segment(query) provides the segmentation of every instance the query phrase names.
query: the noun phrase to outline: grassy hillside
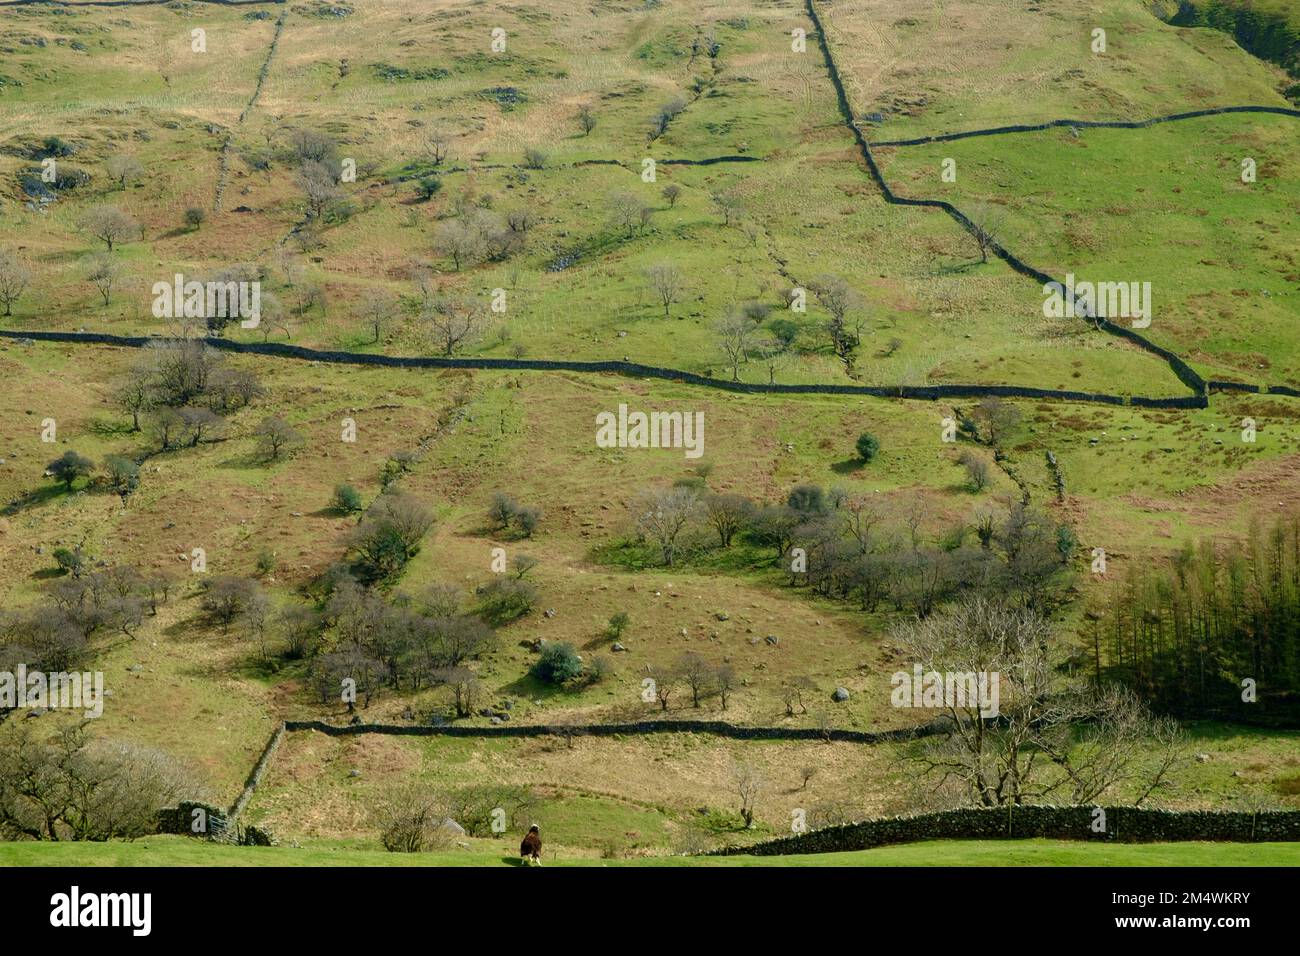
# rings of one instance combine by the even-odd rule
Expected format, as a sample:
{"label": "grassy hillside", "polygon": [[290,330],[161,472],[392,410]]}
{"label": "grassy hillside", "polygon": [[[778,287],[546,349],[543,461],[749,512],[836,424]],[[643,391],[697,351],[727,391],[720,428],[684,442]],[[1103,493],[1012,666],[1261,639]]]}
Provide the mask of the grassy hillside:
{"label": "grassy hillside", "polygon": [[[633,361],[731,380],[719,322],[743,311],[750,340],[733,373],[739,382],[838,385],[1002,385],[1163,398],[1191,396],[1163,359],[1081,320],[1045,318],[1042,291],[941,210],[887,204],[843,114],[820,42],[827,42],[856,120],[875,142],[1061,119],[1129,120],[1230,105],[1286,106],[1281,73],[1219,31],[1179,28],[1139,1],[817,0],[822,38],[799,0],[515,4],[397,0],[309,3],[21,5],[0,14],[0,251],[31,273],[0,328],[170,336],[180,325],[153,312],[153,283],[240,269],[281,305],[259,329],[224,328],[225,337],[390,355]],[[451,584],[468,616],[497,580],[494,556],[529,557],[536,602],[468,659],[482,698],[455,718],[447,684],[387,686],[357,709],[365,722],[564,725],[669,717],[795,728],[896,729],[928,721],[933,712],[891,705],[891,676],[912,666],[894,630],[916,616],[906,597],[842,600],[793,579],[784,549],[746,533],[724,548],[698,515],[682,533],[672,567],[638,528],[640,492],[678,487],[776,505],[801,483],[838,489],[878,514],[877,546],[898,555],[970,553],[1024,501],[1066,542],[1046,608],[1055,675],[1090,666],[1088,637],[1130,568],[1153,567],[1195,538],[1240,539],[1257,523],[1300,511],[1300,401],[1280,394],[1211,393],[1203,409],[1010,399],[1015,421],[997,443],[942,438],[951,421],[979,414],[976,398],[929,401],[828,394],[740,393],[669,380],[551,370],[403,369],[222,353],[221,374],[257,378],[250,402],[221,407],[204,439],[160,447],[155,406],[137,432],[116,394],[148,350],[0,339],[0,605],[19,616],[69,585],[55,553],[79,547],[86,575],[121,566],[171,578],[170,598],[131,629],[93,631],[89,651],[112,693],[93,735],[165,750],[206,798],[229,806],[279,720],[351,720],[318,660],[349,645],[333,621],[312,653],[290,654],[284,612],[320,612],[337,568],[354,561],[358,514],[331,505],[342,482],[369,508],[390,484],[426,506],[435,522],[402,569],[372,589],[386,607],[407,610]],[[288,735],[245,814],[287,845],[243,850],[162,838],[88,846],[0,845],[0,862],[16,864],[499,864],[508,840],[471,838],[469,849],[406,857],[379,851],[373,809],[403,781],[440,795],[470,788],[527,790],[562,865],[897,865],[1294,863],[1290,847],[939,843],[805,859],[684,859],[674,853],[785,833],[799,808],[823,823],[909,809],[932,799],[899,745],[727,740],[700,734],[521,739]],[[1210,379],[1300,388],[1297,118],[1243,112],[1137,129],[1051,130],[873,150],[882,176],[899,197],[951,202],[1033,268],[1082,279],[1151,282],[1155,316],[1144,334]],[[1205,719],[1187,724],[1190,754],[1153,797],[1168,807],[1300,806],[1296,731],[1249,729]],[[705,453],[598,446],[596,416],[620,407],[703,413]],[[643,681],[692,653],[731,670],[730,697],[645,699]],[[225,574],[255,580],[270,626],[218,623],[202,587]],[[534,673],[542,639],[604,661],[600,680],[555,687]],[[828,278],[843,278],[862,328],[851,363],[837,355]],[[86,221],[100,205],[120,207],[140,228],[109,250]],[[473,310],[479,327],[459,345],[438,342],[436,304]],[[542,512],[530,535],[491,521],[497,491]],[[751,829],[738,820],[737,775],[748,768],[766,781]],[[69,718],[49,714],[0,722],[0,741],[25,731],[48,740]],[[290,453],[262,455],[257,433],[275,415],[300,437]],[[123,497],[105,475],[110,454],[139,462],[139,486]],[[68,450],[91,458],[93,472],[61,485],[46,468]],[[0,651],[22,650],[37,627],[0,615]],[[329,212],[313,212],[312,150],[325,158]],[[487,230],[473,250],[452,256],[448,236],[477,222]],[[668,264],[680,281],[665,303],[649,277]],[[972,488],[962,457],[983,462],[988,483]],[[869,463],[854,448],[863,432],[880,443]],[[115,279],[106,294],[91,274],[107,267]],[[1107,52],[1090,50],[1095,28],[1107,30]],[[1159,759],[1143,740],[1136,766]],[[62,178],[43,186],[46,159]]]}

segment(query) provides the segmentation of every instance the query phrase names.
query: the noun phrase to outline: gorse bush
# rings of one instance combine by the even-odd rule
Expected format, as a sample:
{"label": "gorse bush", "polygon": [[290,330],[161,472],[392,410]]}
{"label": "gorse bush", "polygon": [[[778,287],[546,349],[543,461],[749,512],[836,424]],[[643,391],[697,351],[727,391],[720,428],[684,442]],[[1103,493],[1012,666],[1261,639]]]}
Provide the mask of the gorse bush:
{"label": "gorse bush", "polygon": [[571,644],[562,643],[548,643],[542,650],[539,659],[531,669],[531,673],[540,680],[555,685],[561,685],[574,680],[583,674],[583,660]]}

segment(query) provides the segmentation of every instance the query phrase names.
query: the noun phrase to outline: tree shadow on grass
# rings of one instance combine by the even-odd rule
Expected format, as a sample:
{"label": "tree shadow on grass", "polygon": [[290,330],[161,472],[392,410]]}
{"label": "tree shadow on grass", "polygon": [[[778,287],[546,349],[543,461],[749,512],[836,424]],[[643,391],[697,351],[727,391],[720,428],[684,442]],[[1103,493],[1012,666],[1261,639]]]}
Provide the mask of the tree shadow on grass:
{"label": "tree shadow on grass", "polygon": [[108,438],[125,436],[136,434],[130,423],[102,418],[93,418],[89,424],[89,430],[98,436]]}
{"label": "tree shadow on grass", "polygon": [[66,490],[62,484],[43,486],[27,493],[9,503],[0,511],[0,515],[11,516],[25,510],[48,502],[65,494]]}
{"label": "tree shadow on grass", "polygon": [[852,458],[840,462],[832,463],[831,470],[838,475],[845,475],[853,473],[864,468],[866,463],[859,458]]}

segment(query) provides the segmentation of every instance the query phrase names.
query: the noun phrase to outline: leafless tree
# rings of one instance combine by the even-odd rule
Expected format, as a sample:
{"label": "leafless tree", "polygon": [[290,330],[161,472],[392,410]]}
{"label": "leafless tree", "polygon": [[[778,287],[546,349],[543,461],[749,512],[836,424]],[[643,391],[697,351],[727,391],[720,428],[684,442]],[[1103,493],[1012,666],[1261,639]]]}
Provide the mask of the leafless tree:
{"label": "leafless tree", "polygon": [[781,684],[780,689],[782,699],[785,709],[786,716],[795,716],[796,708],[800,714],[807,714],[807,707],[805,701],[806,697],[815,692],[815,686],[811,679],[804,677],[794,677],[788,679]]}
{"label": "leafless tree", "polygon": [[102,298],[105,306],[109,305],[113,289],[124,273],[124,267],[107,253],[98,253],[91,257],[86,276],[87,280],[94,284]]}
{"label": "leafless tree", "polygon": [[138,222],[127,213],[115,206],[103,205],[94,207],[87,211],[81,220],[81,227],[88,235],[105,243],[108,251],[112,251],[115,245],[133,241],[140,237],[141,231]]}
{"label": "leafless tree", "polygon": [[748,361],[749,352],[755,341],[754,328],[749,320],[737,312],[733,312],[716,324],[715,329],[721,349],[732,372],[732,381],[738,381],[740,365]]}
{"label": "leafless tree", "polygon": [[589,104],[583,104],[579,107],[578,114],[578,121],[583,130],[584,135],[588,135],[597,125],[597,118],[592,108]]}
{"label": "leafless tree", "polygon": [[433,677],[437,683],[448,688],[458,717],[467,717],[471,716],[484,691],[482,683],[474,672],[466,667],[458,665],[436,670]]}
{"label": "leafless tree", "polygon": [[396,312],[396,303],[392,296],[385,292],[367,292],[363,300],[361,309],[367,329],[371,332],[374,342],[379,343]]}
{"label": "leafless tree", "polygon": [[769,378],[769,384],[775,384],[777,376],[783,373],[793,365],[793,358],[784,342],[774,336],[765,336],[757,342],[756,350],[760,361]]}
{"label": "leafless tree", "polygon": [[1019,424],[1022,418],[1020,410],[1014,405],[996,396],[990,396],[981,400],[972,413],[972,417],[982,432],[981,438],[994,448],[999,448],[1010,434]]}
{"label": "leafless tree", "polygon": [[221,417],[207,408],[200,406],[188,406],[178,409],[190,447],[195,447],[206,439],[211,440],[215,434],[221,431],[225,423]]}
{"label": "leafless tree", "polygon": [[452,356],[459,349],[475,341],[482,333],[486,318],[480,303],[468,296],[439,296],[433,300],[430,307],[422,316],[444,356]]}
{"label": "leafless tree", "polygon": [[684,283],[682,274],[676,265],[670,262],[662,262],[649,267],[645,272],[645,279],[650,290],[663,306],[665,318],[669,318],[672,305],[680,299]]}
{"label": "leafless tree", "polygon": [[270,416],[263,420],[253,432],[257,440],[259,454],[266,460],[275,461],[283,454],[302,442],[301,434],[280,417]]}
{"label": "leafless tree", "polygon": [[436,166],[441,165],[447,158],[450,148],[451,136],[443,129],[436,127],[426,130],[422,138],[422,145],[431,162]]}
{"label": "leafless tree", "polygon": [[654,694],[663,712],[668,711],[673,696],[681,683],[681,676],[674,668],[662,667],[648,667],[649,674],[654,683]]}
{"label": "leafless tree", "polygon": [[741,495],[728,493],[724,494],[708,494],[701,500],[705,519],[718,535],[720,544],[724,548],[730,547],[732,540],[736,534],[746,526],[753,512],[753,505]]}
{"label": "leafless tree", "polygon": [[670,208],[674,208],[677,200],[680,196],[682,191],[680,186],[674,183],[669,183],[664,186],[661,191],[661,195],[668,203]]}
{"label": "leafless tree", "polygon": [[323,162],[307,161],[300,166],[294,181],[304,194],[310,220],[322,220],[334,205],[343,199],[345,194],[338,185],[333,170]]}
{"label": "leafless tree", "polygon": [[132,416],[132,431],[140,432],[140,414],[151,408],[155,401],[155,397],[150,367],[143,363],[136,366],[116,384],[113,393],[114,403]]}
{"label": "leafless tree", "polygon": [[440,223],[435,236],[435,249],[442,255],[452,260],[456,271],[460,271],[462,266],[472,264],[485,254],[486,246],[484,233],[479,224],[466,215]]}
{"label": "leafless tree", "polygon": [[672,120],[686,109],[687,103],[683,97],[675,96],[663,104],[651,122],[649,139],[652,141],[663,135],[667,130]]}
{"label": "leafless tree", "polygon": [[315,130],[296,128],[289,133],[289,148],[292,155],[300,164],[312,162],[324,164],[328,166],[337,165],[337,142],[329,135]]}
{"label": "leafless tree", "polygon": [[827,326],[833,349],[845,366],[847,372],[852,373],[856,351],[861,342],[862,327],[861,320],[855,314],[861,305],[861,298],[842,277],[831,275],[820,275],[810,285],[820,304],[832,316]]}
{"label": "leafless tree", "polygon": [[[1129,782],[1141,801],[1161,784],[1178,761],[1182,743],[1174,723],[1152,716],[1128,691],[1091,689],[1072,684],[1055,670],[1050,655],[1051,625],[1037,613],[977,597],[963,600],[947,611],[895,627],[894,636],[906,659],[940,675],[987,675],[998,682],[996,720],[991,720],[992,684],[974,680],[975,693],[958,696],[945,693],[938,707],[950,723],[948,734],[919,743],[910,754],[926,774],[938,778],[939,786],[955,785],[970,803],[987,806],[1028,803],[1066,793],[1072,803],[1089,803]],[[1157,739],[1167,754],[1154,769],[1141,766],[1145,740]]]}
{"label": "leafless tree", "polygon": [[725,711],[736,685],[736,677],[734,669],[730,664],[725,662],[719,664],[714,668],[712,677],[713,687],[719,699],[721,709]]}
{"label": "leafless tree", "polygon": [[762,776],[753,766],[746,763],[738,763],[735,769],[734,776],[735,791],[741,800],[739,811],[746,828],[753,827],[756,801],[766,788],[766,783]]}
{"label": "leafless tree", "polygon": [[140,179],[145,173],[144,167],[136,157],[128,154],[119,154],[111,157],[107,160],[106,167],[109,177],[117,183],[120,189],[125,189],[127,185]]}
{"label": "leafless tree", "polygon": [[133,838],[156,832],[158,810],[186,797],[202,796],[187,779],[188,774],[181,764],[162,752],[123,741],[110,741],[88,734],[86,722],[64,726],[51,734],[31,731],[29,721],[0,740],[0,835],[7,839],[103,841],[116,838]]}
{"label": "leafless tree", "polygon": [[710,694],[713,685],[714,671],[711,665],[700,655],[693,652],[687,652],[678,658],[675,670],[680,675],[682,683],[687,687],[691,694],[693,707],[699,708],[702,700]]}
{"label": "leafless tree", "polygon": [[249,579],[231,575],[220,575],[205,579],[205,585],[200,604],[216,622],[221,624],[223,633],[228,631],[231,624],[243,614],[253,600],[259,589],[256,583]]}
{"label": "leafless tree", "polygon": [[390,788],[380,797],[373,811],[374,820],[380,831],[380,842],[387,851],[397,853],[416,853],[441,848],[451,843],[453,831],[443,824],[450,816],[444,803],[423,784],[415,781],[405,781]]}
{"label": "leafless tree", "polygon": [[971,235],[975,240],[980,251],[982,263],[987,263],[989,253],[999,245],[999,238],[1003,221],[1003,213],[987,208],[974,210],[970,219],[971,225]]}
{"label": "leafless tree", "polygon": [[609,197],[610,219],[616,227],[624,230],[628,236],[632,236],[643,226],[643,210],[647,205],[633,193],[614,193]]}
{"label": "leafless tree", "polygon": [[652,539],[659,547],[665,564],[672,567],[678,539],[698,510],[698,501],[693,490],[683,487],[642,491],[631,503],[631,510],[638,532],[645,537]]}
{"label": "leafless tree", "polygon": [[4,307],[5,317],[12,315],[12,307],[24,293],[31,279],[31,273],[15,253],[0,248],[0,302]]}
{"label": "leafless tree", "polygon": [[987,460],[979,455],[969,450],[964,450],[959,456],[957,461],[966,471],[968,485],[975,494],[981,491],[987,486],[989,479],[989,466]]}
{"label": "leafless tree", "polygon": [[730,226],[741,218],[744,213],[744,203],[734,191],[714,192],[711,197],[716,211],[722,218],[724,226]]}

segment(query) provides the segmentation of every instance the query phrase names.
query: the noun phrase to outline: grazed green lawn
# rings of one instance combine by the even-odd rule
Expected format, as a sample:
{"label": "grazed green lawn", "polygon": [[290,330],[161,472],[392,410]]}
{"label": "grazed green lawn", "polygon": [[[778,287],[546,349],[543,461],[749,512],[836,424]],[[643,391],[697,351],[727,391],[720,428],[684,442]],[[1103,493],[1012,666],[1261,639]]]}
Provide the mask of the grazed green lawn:
{"label": "grazed green lawn", "polygon": [[[581,866],[1300,866],[1300,844],[1274,843],[1246,844],[1203,843],[1095,845],[1062,841],[1030,840],[1009,842],[936,841],[862,851],[770,857],[650,857],[622,860],[603,860],[590,857],[550,858],[547,865]],[[336,844],[316,844],[300,847],[248,848],[205,844],[183,837],[160,836],[132,842],[59,844],[13,843],[0,845],[0,866],[484,866],[517,865],[508,845],[489,846],[493,841],[477,840],[469,850],[405,855]]]}

